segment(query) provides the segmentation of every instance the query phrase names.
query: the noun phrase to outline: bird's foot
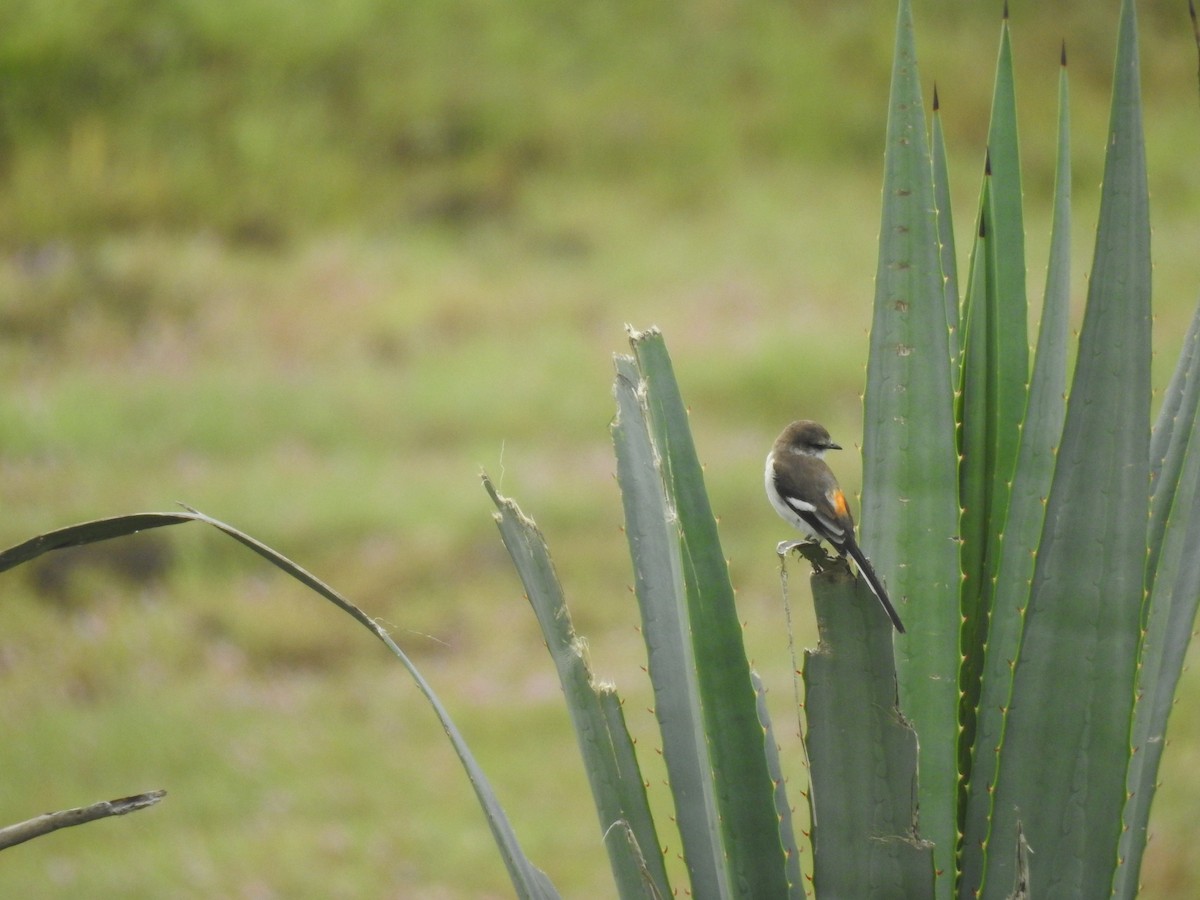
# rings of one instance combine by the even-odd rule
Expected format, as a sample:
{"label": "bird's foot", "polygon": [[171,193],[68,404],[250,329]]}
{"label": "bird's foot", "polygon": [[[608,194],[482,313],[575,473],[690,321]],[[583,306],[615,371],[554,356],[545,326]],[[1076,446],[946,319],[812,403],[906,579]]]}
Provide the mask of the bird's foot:
{"label": "bird's foot", "polygon": [[820,541],[814,538],[808,538],[803,540],[783,541],[777,545],[777,553],[781,559],[793,550],[798,551],[813,567],[815,572],[820,573],[826,571],[829,567],[838,562],[838,557],[831,557],[822,546]]}
{"label": "bird's foot", "polygon": [[797,549],[807,544],[817,544],[816,540],[812,538],[808,538],[803,540],[787,540],[779,542],[776,552],[780,557],[785,556],[794,549]]}

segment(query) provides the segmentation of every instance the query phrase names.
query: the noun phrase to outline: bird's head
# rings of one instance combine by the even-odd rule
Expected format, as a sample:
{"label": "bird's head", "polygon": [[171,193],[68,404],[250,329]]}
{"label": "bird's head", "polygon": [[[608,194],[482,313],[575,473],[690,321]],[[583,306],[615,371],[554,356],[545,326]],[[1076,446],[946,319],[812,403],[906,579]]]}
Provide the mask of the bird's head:
{"label": "bird's head", "polygon": [[798,420],[788,425],[776,441],[776,450],[812,456],[821,458],[825,451],[843,449],[837,443],[833,442],[827,429],[818,423],[810,420]]}

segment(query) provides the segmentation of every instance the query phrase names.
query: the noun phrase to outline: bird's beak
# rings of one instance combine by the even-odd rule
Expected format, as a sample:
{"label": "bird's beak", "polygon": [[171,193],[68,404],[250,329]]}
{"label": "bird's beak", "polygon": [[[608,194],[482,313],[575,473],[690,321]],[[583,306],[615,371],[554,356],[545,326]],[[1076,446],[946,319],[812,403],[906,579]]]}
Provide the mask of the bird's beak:
{"label": "bird's beak", "polygon": [[835,450],[839,450],[843,449],[842,446],[832,442],[827,445],[827,449]]}

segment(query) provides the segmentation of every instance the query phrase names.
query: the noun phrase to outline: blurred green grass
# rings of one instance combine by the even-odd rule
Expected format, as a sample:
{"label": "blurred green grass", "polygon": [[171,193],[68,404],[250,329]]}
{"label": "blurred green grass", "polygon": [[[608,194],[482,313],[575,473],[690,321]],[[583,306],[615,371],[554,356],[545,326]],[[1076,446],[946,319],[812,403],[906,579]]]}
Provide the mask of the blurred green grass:
{"label": "blurred green grass", "polygon": [[[771,688],[795,803],[803,785],[773,549],[781,527],[761,496],[761,457],[782,423],[804,414],[824,420],[847,447],[860,436],[893,5],[733,4],[351,2],[323,8],[255,2],[91,3],[26,0],[0,8],[0,522],[5,544],[80,519],[188,502],[273,544],[387,622],[456,715],[533,855],[568,896],[610,895],[601,845],[550,664],[498,542],[477,476],[482,467],[544,527],[599,675],[616,680],[644,750],[655,746],[608,438],[612,352],[624,350],[623,324],[663,326],[688,401],[731,563],[751,654]],[[86,553],[4,577],[6,627],[0,630],[0,821],[162,786],[171,794],[156,810],[43,839],[4,854],[0,894],[109,897],[508,896],[505,873],[444,736],[397,665],[334,611],[289,585],[233,543],[189,525],[111,555]],[[1059,40],[1070,45],[1076,154],[1076,312],[1082,301],[1103,153],[1114,14],[1062,0],[1012,12],[1025,157],[1031,295],[1041,294]],[[1141,10],[1156,266],[1156,386],[1166,383],[1196,294],[1196,61],[1184,10]],[[998,11],[933,0],[916,4],[923,76],[938,79],[951,149],[960,247],[966,250],[989,100]],[[1147,898],[1194,897],[1200,868],[1188,850],[1200,744],[1199,687],[1189,672],[1173,724],[1145,875]],[[792,580],[798,644],[815,640],[802,579]],[[851,451],[837,462],[844,482],[858,483]]]}

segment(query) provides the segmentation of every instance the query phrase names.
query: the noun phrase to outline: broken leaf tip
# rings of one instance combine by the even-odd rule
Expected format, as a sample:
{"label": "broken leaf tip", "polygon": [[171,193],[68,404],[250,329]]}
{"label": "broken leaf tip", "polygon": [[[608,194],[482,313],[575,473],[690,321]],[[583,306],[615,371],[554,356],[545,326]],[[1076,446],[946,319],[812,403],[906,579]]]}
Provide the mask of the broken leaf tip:
{"label": "broken leaf tip", "polygon": [[661,332],[658,326],[651,326],[645,330],[638,330],[631,323],[626,323],[625,327],[630,341],[635,343],[644,340],[649,337],[660,335]]}

